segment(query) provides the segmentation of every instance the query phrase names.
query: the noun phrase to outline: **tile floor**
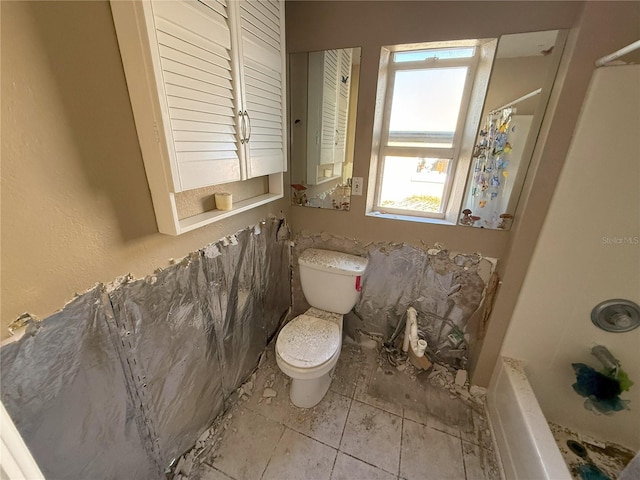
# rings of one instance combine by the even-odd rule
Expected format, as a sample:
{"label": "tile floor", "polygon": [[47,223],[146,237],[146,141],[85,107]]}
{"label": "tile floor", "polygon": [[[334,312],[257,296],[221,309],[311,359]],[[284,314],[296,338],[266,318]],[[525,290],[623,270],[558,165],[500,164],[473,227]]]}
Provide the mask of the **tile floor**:
{"label": "tile floor", "polygon": [[[266,359],[257,372],[252,396],[240,402],[225,414],[216,446],[200,458],[189,477],[194,480],[295,480],[419,480],[465,479],[470,480],[500,479],[500,475],[483,409],[480,405],[451,396],[448,391],[429,384],[426,372],[413,377],[409,371],[400,372],[378,357],[378,352],[347,343],[343,348],[330,390],[321,403],[311,409],[299,409],[291,404],[288,397],[289,379],[277,368],[272,347],[267,350]],[[277,396],[269,398],[262,397],[266,387],[275,390]]]}

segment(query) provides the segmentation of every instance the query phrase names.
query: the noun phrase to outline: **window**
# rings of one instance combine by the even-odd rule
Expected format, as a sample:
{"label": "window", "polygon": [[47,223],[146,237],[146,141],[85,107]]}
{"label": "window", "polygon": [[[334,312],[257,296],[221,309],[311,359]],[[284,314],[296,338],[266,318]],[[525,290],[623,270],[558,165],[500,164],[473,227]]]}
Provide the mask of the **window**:
{"label": "window", "polygon": [[[496,41],[472,41],[437,43],[383,48],[378,94],[374,155],[376,183],[369,211],[378,214],[389,214],[417,217],[427,217],[446,220],[457,215],[461,197],[458,192],[463,190],[473,142],[488,80],[488,74]],[[487,50],[487,42],[493,46]]]}

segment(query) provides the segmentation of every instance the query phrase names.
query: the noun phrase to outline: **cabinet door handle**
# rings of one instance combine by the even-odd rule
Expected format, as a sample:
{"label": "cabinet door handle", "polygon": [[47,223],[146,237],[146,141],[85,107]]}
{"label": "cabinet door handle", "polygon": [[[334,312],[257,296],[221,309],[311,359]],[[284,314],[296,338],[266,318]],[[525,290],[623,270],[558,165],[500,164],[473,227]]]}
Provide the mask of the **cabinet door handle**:
{"label": "cabinet door handle", "polygon": [[248,125],[248,133],[245,139],[247,143],[250,141],[251,134],[252,130],[251,125],[251,120],[249,115],[247,111],[245,109],[244,114],[245,118],[246,117]]}
{"label": "cabinet door handle", "polygon": [[247,128],[246,121],[244,117],[244,113],[241,111],[239,111],[238,114],[240,118],[240,135],[241,133],[240,143],[243,144],[245,143],[245,140]]}

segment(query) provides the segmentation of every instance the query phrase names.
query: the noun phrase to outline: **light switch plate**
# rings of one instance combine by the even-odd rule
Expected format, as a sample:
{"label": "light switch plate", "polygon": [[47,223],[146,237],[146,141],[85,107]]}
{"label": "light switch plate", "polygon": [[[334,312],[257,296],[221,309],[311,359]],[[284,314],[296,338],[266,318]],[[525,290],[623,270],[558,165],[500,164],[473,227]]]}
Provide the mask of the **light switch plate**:
{"label": "light switch plate", "polygon": [[352,189],[351,194],[357,196],[361,196],[363,193],[363,177],[352,177]]}

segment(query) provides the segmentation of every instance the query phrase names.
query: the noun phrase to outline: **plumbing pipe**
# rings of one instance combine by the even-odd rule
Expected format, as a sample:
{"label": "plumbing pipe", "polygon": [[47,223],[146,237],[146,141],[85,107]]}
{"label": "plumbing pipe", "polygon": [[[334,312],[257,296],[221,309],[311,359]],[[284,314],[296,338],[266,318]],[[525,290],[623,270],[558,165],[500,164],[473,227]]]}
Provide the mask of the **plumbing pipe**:
{"label": "plumbing pipe", "polygon": [[406,313],[406,317],[405,330],[403,344],[403,351],[408,352],[409,347],[410,343],[411,333],[414,326],[415,326],[417,332],[417,312],[413,307],[409,307]]}
{"label": "plumbing pipe", "polygon": [[611,353],[607,348],[601,345],[594,345],[591,350],[591,352],[602,364],[605,369],[609,371],[617,371],[620,367],[620,363]]}
{"label": "plumbing pipe", "polygon": [[414,352],[418,358],[423,357],[427,346],[427,342],[426,341],[422,339],[418,339],[417,344],[417,348]]}
{"label": "plumbing pipe", "polygon": [[423,357],[427,345],[426,341],[419,339],[418,335],[417,318],[417,312],[413,307],[409,307],[406,316],[406,322],[404,339],[403,344],[403,352],[409,352],[409,346],[417,357]]}

